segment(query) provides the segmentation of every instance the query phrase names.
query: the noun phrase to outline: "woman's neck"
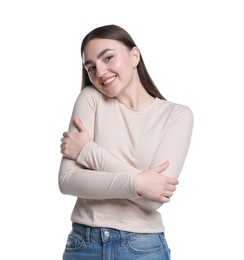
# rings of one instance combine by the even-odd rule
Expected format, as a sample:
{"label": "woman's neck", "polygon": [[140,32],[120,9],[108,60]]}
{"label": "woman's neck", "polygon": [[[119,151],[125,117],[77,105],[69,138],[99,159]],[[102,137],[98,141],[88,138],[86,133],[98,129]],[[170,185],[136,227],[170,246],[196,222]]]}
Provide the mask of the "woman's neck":
{"label": "woman's neck", "polygon": [[149,94],[143,86],[142,84],[137,84],[139,85],[128,88],[125,90],[118,96],[116,98],[119,102],[123,104],[130,109],[137,111],[143,110],[154,102],[155,98]]}

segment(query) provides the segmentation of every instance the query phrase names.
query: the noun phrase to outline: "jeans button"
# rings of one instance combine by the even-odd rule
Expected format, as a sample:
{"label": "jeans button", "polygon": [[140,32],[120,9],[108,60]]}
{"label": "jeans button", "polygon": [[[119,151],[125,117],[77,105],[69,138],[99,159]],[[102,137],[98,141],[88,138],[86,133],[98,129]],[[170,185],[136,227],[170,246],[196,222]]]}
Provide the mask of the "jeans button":
{"label": "jeans button", "polygon": [[104,234],[106,238],[107,236],[107,239],[110,235],[109,231],[105,231]]}

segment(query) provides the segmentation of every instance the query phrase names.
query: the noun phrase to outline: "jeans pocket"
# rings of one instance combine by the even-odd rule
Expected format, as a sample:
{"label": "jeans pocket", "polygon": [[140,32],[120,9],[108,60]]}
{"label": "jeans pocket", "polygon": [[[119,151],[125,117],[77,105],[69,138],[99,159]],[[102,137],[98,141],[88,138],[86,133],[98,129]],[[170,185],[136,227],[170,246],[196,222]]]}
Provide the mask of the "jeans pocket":
{"label": "jeans pocket", "polygon": [[146,254],[155,253],[160,251],[164,251],[165,248],[161,241],[160,234],[137,234],[137,235],[132,237],[126,242],[128,249],[134,253],[139,254]]}
{"label": "jeans pocket", "polygon": [[75,252],[83,250],[85,246],[85,242],[84,238],[79,235],[76,234],[72,231],[68,236],[68,237],[65,248],[65,252]]}

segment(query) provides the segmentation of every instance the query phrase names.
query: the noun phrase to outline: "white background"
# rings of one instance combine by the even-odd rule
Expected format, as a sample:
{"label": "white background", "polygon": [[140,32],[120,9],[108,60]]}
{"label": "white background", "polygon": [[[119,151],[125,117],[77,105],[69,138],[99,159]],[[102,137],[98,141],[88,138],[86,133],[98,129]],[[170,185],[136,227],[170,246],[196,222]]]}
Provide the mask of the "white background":
{"label": "white background", "polygon": [[152,77],[165,97],[169,100],[190,106],[194,114],[195,122],[191,146],[180,179],[180,185],[171,202],[160,209],[166,228],[166,234],[172,253],[172,260],[215,260],[244,259],[243,244],[244,225],[243,204],[244,195],[243,180],[244,168],[243,113],[244,109],[242,89],[244,85],[244,10],[241,1],[232,0],[178,1],[100,1],[27,0],[17,1],[6,0],[0,2],[0,106],[1,134],[0,140],[1,180],[0,197],[1,201],[0,226],[1,249],[0,259],[57,260],[61,258],[71,223],[70,216],[76,198],[63,195],[59,192],[57,178],[61,156],[59,152],[60,139],[63,132],[67,130],[74,102],[80,90],[81,72],[80,43],[85,34],[95,27],[113,23],[124,27],[132,36],[140,49]]}

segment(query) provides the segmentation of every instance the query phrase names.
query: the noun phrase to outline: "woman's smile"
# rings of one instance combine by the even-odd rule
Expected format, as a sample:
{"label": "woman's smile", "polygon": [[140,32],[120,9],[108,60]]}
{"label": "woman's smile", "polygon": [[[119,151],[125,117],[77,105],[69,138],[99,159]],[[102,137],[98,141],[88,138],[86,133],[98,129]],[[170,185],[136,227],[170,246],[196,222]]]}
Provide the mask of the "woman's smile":
{"label": "woman's smile", "polygon": [[106,79],[101,82],[103,83],[101,83],[104,88],[107,88],[111,86],[116,78],[116,76],[114,76],[112,77],[106,78]]}

